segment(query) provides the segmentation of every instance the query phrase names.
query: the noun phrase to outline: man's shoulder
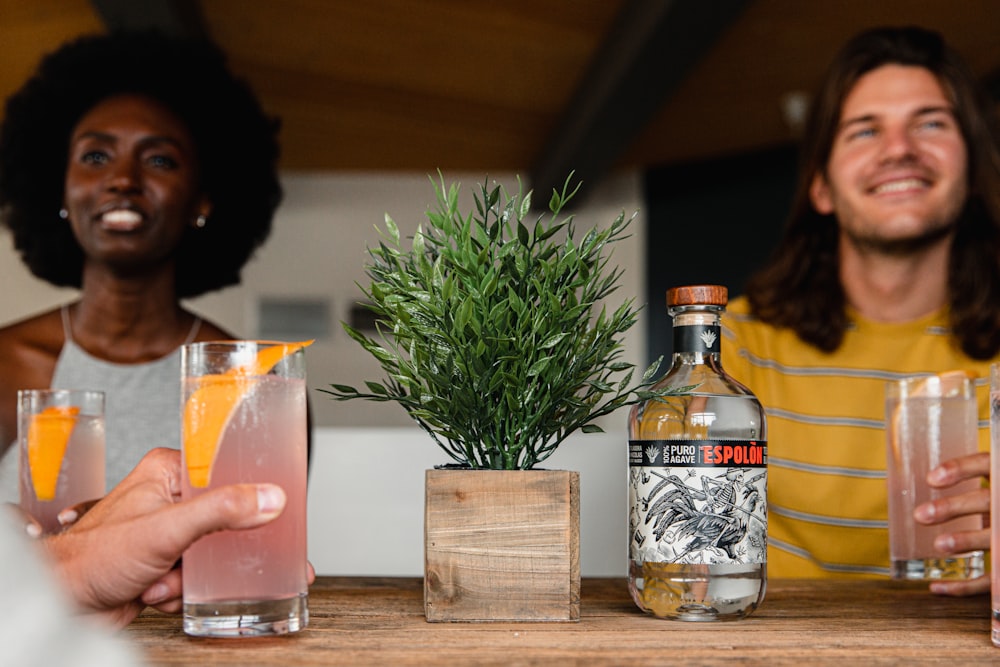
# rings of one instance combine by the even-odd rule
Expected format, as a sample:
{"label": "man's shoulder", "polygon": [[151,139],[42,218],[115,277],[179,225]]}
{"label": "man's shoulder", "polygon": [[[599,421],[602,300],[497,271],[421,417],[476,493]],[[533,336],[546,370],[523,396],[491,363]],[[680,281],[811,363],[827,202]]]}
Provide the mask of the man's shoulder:
{"label": "man's shoulder", "polygon": [[754,314],[749,302],[743,295],[732,299],[722,319],[724,345],[729,345],[758,354],[776,354],[780,349],[782,353],[799,354],[812,348],[802,341],[793,329],[773,325],[760,319]]}
{"label": "man's shoulder", "polygon": [[731,315],[745,317],[751,315],[751,308],[747,296],[741,295],[732,299],[729,303],[726,309],[727,314]]}
{"label": "man's shoulder", "polygon": [[748,299],[744,296],[738,296],[730,301],[722,318],[722,322],[725,327],[735,330],[751,328],[758,328],[763,327],[769,329],[774,328],[764,323],[756,317],[750,304]]}

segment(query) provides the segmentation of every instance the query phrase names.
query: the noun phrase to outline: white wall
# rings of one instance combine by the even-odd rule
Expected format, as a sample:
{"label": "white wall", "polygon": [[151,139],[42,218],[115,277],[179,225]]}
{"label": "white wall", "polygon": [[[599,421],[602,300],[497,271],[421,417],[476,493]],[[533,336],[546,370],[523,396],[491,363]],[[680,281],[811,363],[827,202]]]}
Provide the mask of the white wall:
{"label": "white wall", "polygon": [[[316,433],[308,503],[308,535],[310,560],[319,575],[423,576],[424,470],[449,461],[427,434],[415,427],[396,428],[320,428]],[[541,466],[548,469],[573,470],[580,472],[581,575],[585,576],[625,576],[627,569],[627,443],[624,419],[604,434],[574,434]]]}
{"label": "white wall", "polygon": [[[434,202],[434,192],[425,174],[370,175],[284,174],[286,197],[276,219],[272,236],[244,272],[243,284],[195,300],[188,305],[240,336],[255,337],[257,300],[262,297],[306,297],[326,299],[331,303],[332,338],[316,342],[307,352],[309,384],[314,389],[333,382],[358,385],[365,379],[382,378],[379,367],[338,325],[361,295],[355,283],[364,281],[365,248],[379,240],[375,229],[389,212],[404,234],[413,232]],[[414,427],[399,406],[358,401],[339,403],[314,390],[310,395],[317,432],[310,486],[310,555],[320,574],[419,574],[422,570],[423,470],[448,461],[427,436]],[[606,435],[579,435],[545,463],[546,467],[581,471],[582,572],[587,576],[625,573],[625,413],[603,419]],[[629,239],[616,246],[610,263],[625,268],[621,286],[609,302],[611,309],[630,296],[645,304],[644,260],[645,218],[641,212],[641,182],[637,172],[617,176],[587,196],[575,214],[579,230],[608,225],[622,212],[640,211]],[[0,282],[5,296],[0,301],[0,325],[75,298],[74,290],[56,290],[32,277],[14,253],[7,232],[0,232]],[[643,315],[626,340],[624,360],[640,365],[645,357],[645,319]],[[468,207],[475,184],[485,177],[481,174],[445,174],[446,181],[461,181]],[[490,175],[509,187],[517,187],[511,174]],[[659,297],[648,308],[662,307]]]}
{"label": "white wall", "polygon": [[[331,382],[358,385],[364,380],[383,377],[377,363],[344,332],[339,322],[348,319],[350,307],[363,297],[356,283],[367,284],[364,274],[366,248],[377,243],[385,214],[390,214],[404,235],[412,233],[435,202],[432,185],[425,174],[373,175],[294,174],[283,175],[286,198],[279,210],[271,237],[243,271],[243,284],[192,300],[190,307],[243,338],[257,336],[257,303],[261,297],[306,297],[327,300],[331,307],[330,340],[319,340],[306,352],[310,388],[327,387]],[[644,303],[644,217],[641,210],[641,179],[637,173],[626,173],[612,179],[590,194],[575,215],[579,230],[610,224],[619,213],[641,212],[629,230],[633,236],[615,247],[611,263],[625,268],[621,286],[608,305],[612,308],[631,296]],[[57,290],[31,276],[12,250],[8,232],[0,231],[0,279],[5,297],[0,302],[0,325],[75,298],[74,290]],[[338,402],[315,390],[310,397],[316,426],[408,426],[410,420],[398,406],[360,401]],[[645,322],[643,318],[626,339],[625,360],[639,365],[645,357]],[[479,174],[445,174],[446,182],[461,181],[466,210],[471,210],[474,186],[486,176]],[[510,188],[516,188],[516,179],[510,174],[489,175]],[[660,299],[652,307],[662,307]]]}

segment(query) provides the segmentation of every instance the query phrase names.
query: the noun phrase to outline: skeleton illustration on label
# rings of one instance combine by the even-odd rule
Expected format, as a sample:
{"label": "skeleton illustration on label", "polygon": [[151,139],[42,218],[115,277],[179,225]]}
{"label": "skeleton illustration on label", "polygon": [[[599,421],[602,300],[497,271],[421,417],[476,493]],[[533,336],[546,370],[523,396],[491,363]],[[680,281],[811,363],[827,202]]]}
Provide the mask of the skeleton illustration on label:
{"label": "skeleton illustration on label", "polygon": [[700,441],[632,441],[630,445],[630,547],[632,560],[646,562],[709,564],[741,564],[766,562],[766,444],[762,442]]}

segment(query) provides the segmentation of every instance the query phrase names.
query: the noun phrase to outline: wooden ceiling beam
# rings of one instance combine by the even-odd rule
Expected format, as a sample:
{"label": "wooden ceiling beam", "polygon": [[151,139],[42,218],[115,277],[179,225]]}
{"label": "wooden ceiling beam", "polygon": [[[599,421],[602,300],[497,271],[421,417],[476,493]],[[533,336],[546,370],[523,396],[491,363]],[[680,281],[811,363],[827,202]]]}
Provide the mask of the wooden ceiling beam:
{"label": "wooden ceiling beam", "polygon": [[536,158],[530,176],[538,205],[546,206],[553,189],[560,190],[569,173],[574,171],[574,182],[582,182],[581,198],[598,184],[694,66],[711,48],[716,40],[739,16],[753,0],[628,0],[608,33],[559,122]]}
{"label": "wooden ceiling beam", "polygon": [[91,0],[91,3],[109,30],[131,30],[158,29],[165,33],[180,36],[203,38],[208,36],[207,28],[198,0]]}

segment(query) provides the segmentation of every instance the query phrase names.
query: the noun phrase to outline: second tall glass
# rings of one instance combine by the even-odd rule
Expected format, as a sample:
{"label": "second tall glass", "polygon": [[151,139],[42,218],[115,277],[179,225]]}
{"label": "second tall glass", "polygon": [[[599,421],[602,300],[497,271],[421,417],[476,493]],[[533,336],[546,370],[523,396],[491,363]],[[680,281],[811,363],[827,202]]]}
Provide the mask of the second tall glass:
{"label": "second tall glass", "polygon": [[982,526],[979,516],[961,517],[942,524],[928,526],[916,523],[913,512],[916,506],[935,499],[976,490],[979,482],[972,479],[942,491],[930,487],[926,478],[929,471],[947,460],[976,453],[978,449],[978,427],[977,404],[973,381],[960,370],[937,375],[913,377],[887,383],[886,391],[887,468],[890,553],[893,579],[919,579],[976,578],[984,573],[984,553],[979,551],[957,556],[943,556],[934,547],[934,539],[942,533],[979,530]]}
{"label": "second tall glass", "polygon": [[57,532],[62,528],[57,517],[61,511],[76,504],[101,498],[105,493],[105,395],[102,391],[69,389],[18,390],[19,491],[21,508],[37,521],[45,533]]}
{"label": "second tall glass", "polygon": [[990,512],[991,534],[991,638],[994,646],[1000,647],[1000,480],[1000,430],[1000,364],[993,364],[991,367],[990,404],[991,456],[990,474],[991,502]]}
{"label": "second tall glass", "polygon": [[182,351],[183,458],[185,473],[182,494],[188,500],[222,485],[266,482],[281,485],[288,499],[280,517],[263,527],[242,531],[225,531],[202,537],[183,554],[184,631],[196,636],[236,636],[281,634],[301,630],[308,623],[306,527],[307,431],[304,344],[236,341],[189,344]]}

